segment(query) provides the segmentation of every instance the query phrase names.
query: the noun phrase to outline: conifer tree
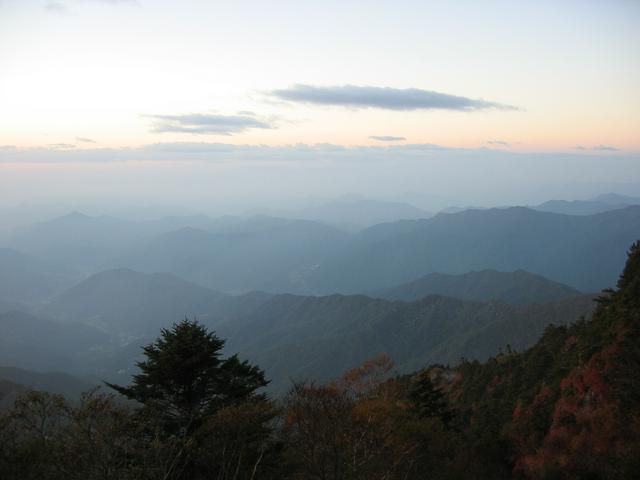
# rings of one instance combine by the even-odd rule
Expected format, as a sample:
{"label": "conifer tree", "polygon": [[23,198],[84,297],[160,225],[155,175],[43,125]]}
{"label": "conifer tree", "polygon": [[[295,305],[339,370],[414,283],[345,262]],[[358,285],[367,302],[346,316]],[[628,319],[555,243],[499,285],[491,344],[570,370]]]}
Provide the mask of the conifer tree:
{"label": "conifer tree", "polygon": [[245,361],[240,361],[236,355],[223,359],[220,354],[225,342],[196,321],[186,319],[167,329],[163,329],[159,338],[153,343],[143,348],[146,360],[137,363],[141,373],[134,375],[131,386],[125,387],[111,384],[107,385],[129,398],[135,400],[167,422],[168,426],[188,431],[192,431],[200,425],[204,419],[224,407],[240,403],[261,396],[255,392],[267,384],[263,371]]}

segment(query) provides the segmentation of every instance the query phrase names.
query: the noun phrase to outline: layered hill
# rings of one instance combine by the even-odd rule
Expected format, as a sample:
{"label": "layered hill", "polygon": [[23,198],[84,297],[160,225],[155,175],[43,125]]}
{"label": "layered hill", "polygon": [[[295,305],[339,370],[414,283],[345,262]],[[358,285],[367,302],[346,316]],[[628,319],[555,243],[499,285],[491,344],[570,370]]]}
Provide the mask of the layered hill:
{"label": "layered hill", "polygon": [[400,371],[410,371],[430,362],[456,364],[462,357],[483,360],[508,345],[518,350],[534,344],[549,323],[563,324],[589,315],[592,308],[592,296],[582,295],[547,303],[517,307],[501,302],[475,302],[439,296],[430,296],[415,302],[389,301],[362,296],[303,297],[291,295],[278,295],[267,301],[250,315],[219,325],[216,331],[227,340],[227,352],[237,352],[263,367],[272,381],[271,390],[281,392],[290,386],[290,379],[326,380],[380,353],[387,353],[395,360]]}
{"label": "layered hill", "polygon": [[16,395],[29,389],[46,391],[51,393],[63,395],[72,400],[77,401],[81,394],[99,385],[100,381],[91,381],[83,379],[61,372],[36,372],[18,368],[0,366],[0,410],[9,403]]}
{"label": "layered hill", "polygon": [[259,216],[240,223],[225,224],[224,231],[219,225],[217,233],[195,228],[186,228],[164,234],[151,240],[142,247],[131,251],[116,262],[120,265],[147,272],[167,271],[189,280],[223,292],[240,293],[255,290],[272,292],[303,291],[308,290],[306,282],[310,271],[341,249],[349,235],[337,229],[316,222]]}
{"label": "layered hill", "polygon": [[167,273],[157,273],[151,274],[138,272],[128,269],[113,269],[95,274],[53,299],[43,311],[49,316],[60,321],[75,321],[90,324],[114,333],[139,333],[155,331],[185,317],[201,319],[205,321],[215,312],[217,303],[224,295]]}
{"label": "layered hill", "polygon": [[408,219],[430,218],[431,213],[404,202],[395,202],[375,200],[358,197],[346,196],[332,201],[291,213],[292,217],[318,221],[326,224],[338,226],[350,231],[357,231],[380,223]]}
{"label": "layered hill", "polygon": [[640,198],[613,194],[603,194],[592,199],[584,200],[550,200],[534,207],[535,210],[571,215],[592,215],[598,213],[625,208],[632,205],[640,205]]}
{"label": "layered hill", "polygon": [[578,295],[578,291],[570,287],[522,270],[511,272],[500,272],[490,269],[458,275],[451,275],[436,273],[430,274],[408,283],[387,289],[372,292],[371,296],[394,300],[414,301],[429,295],[440,295],[475,301],[499,300],[509,304],[520,305],[557,300]]}
{"label": "layered hill", "polygon": [[624,265],[626,248],[640,236],[640,205],[589,216],[570,216],[536,211],[522,207],[482,210],[472,210],[451,214],[440,214],[430,219],[397,222],[379,225],[365,230],[354,237],[344,249],[313,271],[309,284],[319,292],[357,293],[388,288],[413,280],[429,273],[462,274],[473,270],[494,269],[502,271],[526,270],[583,291],[597,291],[615,284],[617,273]]}
{"label": "layered hill", "polygon": [[104,351],[112,342],[111,337],[98,329],[79,323],[62,324],[19,311],[10,311],[0,315],[0,366],[10,366],[39,371],[57,370],[61,371],[74,372],[82,369],[89,364],[93,364],[100,356],[100,351]]}
{"label": "layered hill", "polygon": [[58,268],[50,263],[35,257],[13,249],[5,248],[0,248],[0,302],[17,308],[20,303],[29,304],[38,304],[52,297],[70,285],[72,280],[65,268]]}

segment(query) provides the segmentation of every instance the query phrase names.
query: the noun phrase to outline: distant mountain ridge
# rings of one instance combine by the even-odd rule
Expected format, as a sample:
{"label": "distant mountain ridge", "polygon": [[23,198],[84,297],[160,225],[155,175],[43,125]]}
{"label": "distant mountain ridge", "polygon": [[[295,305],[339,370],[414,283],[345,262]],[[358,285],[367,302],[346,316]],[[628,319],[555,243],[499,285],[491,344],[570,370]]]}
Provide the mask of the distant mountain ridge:
{"label": "distant mountain ridge", "polygon": [[582,291],[597,291],[615,284],[618,272],[624,263],[627,249],[640,235],[640,205],[588,216],[569,216],[537,211],[522,207],[513,207],[502,209],[472,210],[451,214],[440,214],[430,219],[405,221],[377,225],[361,232],[351,239],[345,248],[313,270],[308,281],[316,293],[358,293],[389,288],[434,272],[461,274],[474,270],[493,269],[502,271],[525,270],[565,284]]}
{"label": "distant mountain ridge", "polygon": [[404,219],[430,218],[432,213],[405,202],[394,202],[369,199],[357,196],[345,196],[332,201],[291,213],[292,217],[318,221],[330,225],[338,226],[349,231],[356,231],[376,224]]}
{"label": "distant mountain ridge", "polygon": [[604,194],[588,200],[551,200],[531,208],[536,210],[569,215],[591,215],[608,211],[624,208],[635,205],[640,205],[640,197],[632,197],[610,193]]}
{"label": "distant mountain ridge", "polygon": [[581,293],[570,287],[522,270],[517,270],[513,272],[501,272],[489,269],[458,275],[452,275],[437,273],[430,274],[408,283],[387,289],[371,292],[371,296],[394,300],[414,301],[429,295],[440,295],[475,301],[500,300],[510,304],[519,305],[552,301],[577,295]]}
{"label": "distant mountain ridge", "polygon": [[113,262],[119,266],[126,266],[143,272],[167,271],[191,281],[223,292],[240,293],[257,290],[279,293],[289,291],[307,291],[308,287],[306,283],[309,273],[327,258],[342,248],[349,236],[340,230],[320,223],[306,220],[294,220],[262,216],[257,216],[213,232],[189,227],[166,233],[129,252]]}

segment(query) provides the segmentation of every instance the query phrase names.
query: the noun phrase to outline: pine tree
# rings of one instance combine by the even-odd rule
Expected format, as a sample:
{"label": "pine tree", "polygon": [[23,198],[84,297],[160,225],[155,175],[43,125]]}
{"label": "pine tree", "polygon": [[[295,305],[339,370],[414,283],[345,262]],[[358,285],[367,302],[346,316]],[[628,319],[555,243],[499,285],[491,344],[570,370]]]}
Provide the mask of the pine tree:
{"label": "pine tree", "polygon": [[203,419],[224,407],[260,397],[255,391],[267,384],[263,371],[245,361],[240,361],[236,355],[222,360],[221,351],[225,342],[196,321],[186,319],[167,329],[163,329],[159,338],[153,343],[143,348],[147,360],[137,363],[141,373],[134,375],[131,387],[125,387],[106,383],[112,388],[129,398],[141,403],[145,408],[166,421],[167,427],[192,431],[202,423]]}
{"label": "pine tree", "polygon": [[414,380],[409,392],[410,399],[414,404],[419,416],[423,418],[440,418],[446,426],[452,418],[452,414],[448,407],[446,398],[442,391],[437,388],[431,379],[429,370],[425,370],[418,374]]}

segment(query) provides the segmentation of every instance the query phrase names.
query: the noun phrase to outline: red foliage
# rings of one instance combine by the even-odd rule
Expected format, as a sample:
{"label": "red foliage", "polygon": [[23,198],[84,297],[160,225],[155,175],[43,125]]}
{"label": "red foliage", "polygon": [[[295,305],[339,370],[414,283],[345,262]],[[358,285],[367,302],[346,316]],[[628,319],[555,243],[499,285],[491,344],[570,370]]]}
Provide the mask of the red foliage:
{"label": "red foliage", "polygon": [[[517,460],[515,469],[529,477],[538,477],[550,469],[570,470],[579,473],[597,471],[597,461],[606,456],[615,456],[623,451],[624,445],[619,437],[620,425],[616,402],[606,397],[605,376],[610,367],[612,356],[618,351],[615,344],[606,347],[592,357],[585,365],[576,368],[560,383],[560,397],[555,404],[552,419],[552,423],[540,447],[533,452],[523,455]],[[542,390],[532,402],[532,408],[551,392]],[[520,411],[514,421],[522,421],[523,415]]]}

